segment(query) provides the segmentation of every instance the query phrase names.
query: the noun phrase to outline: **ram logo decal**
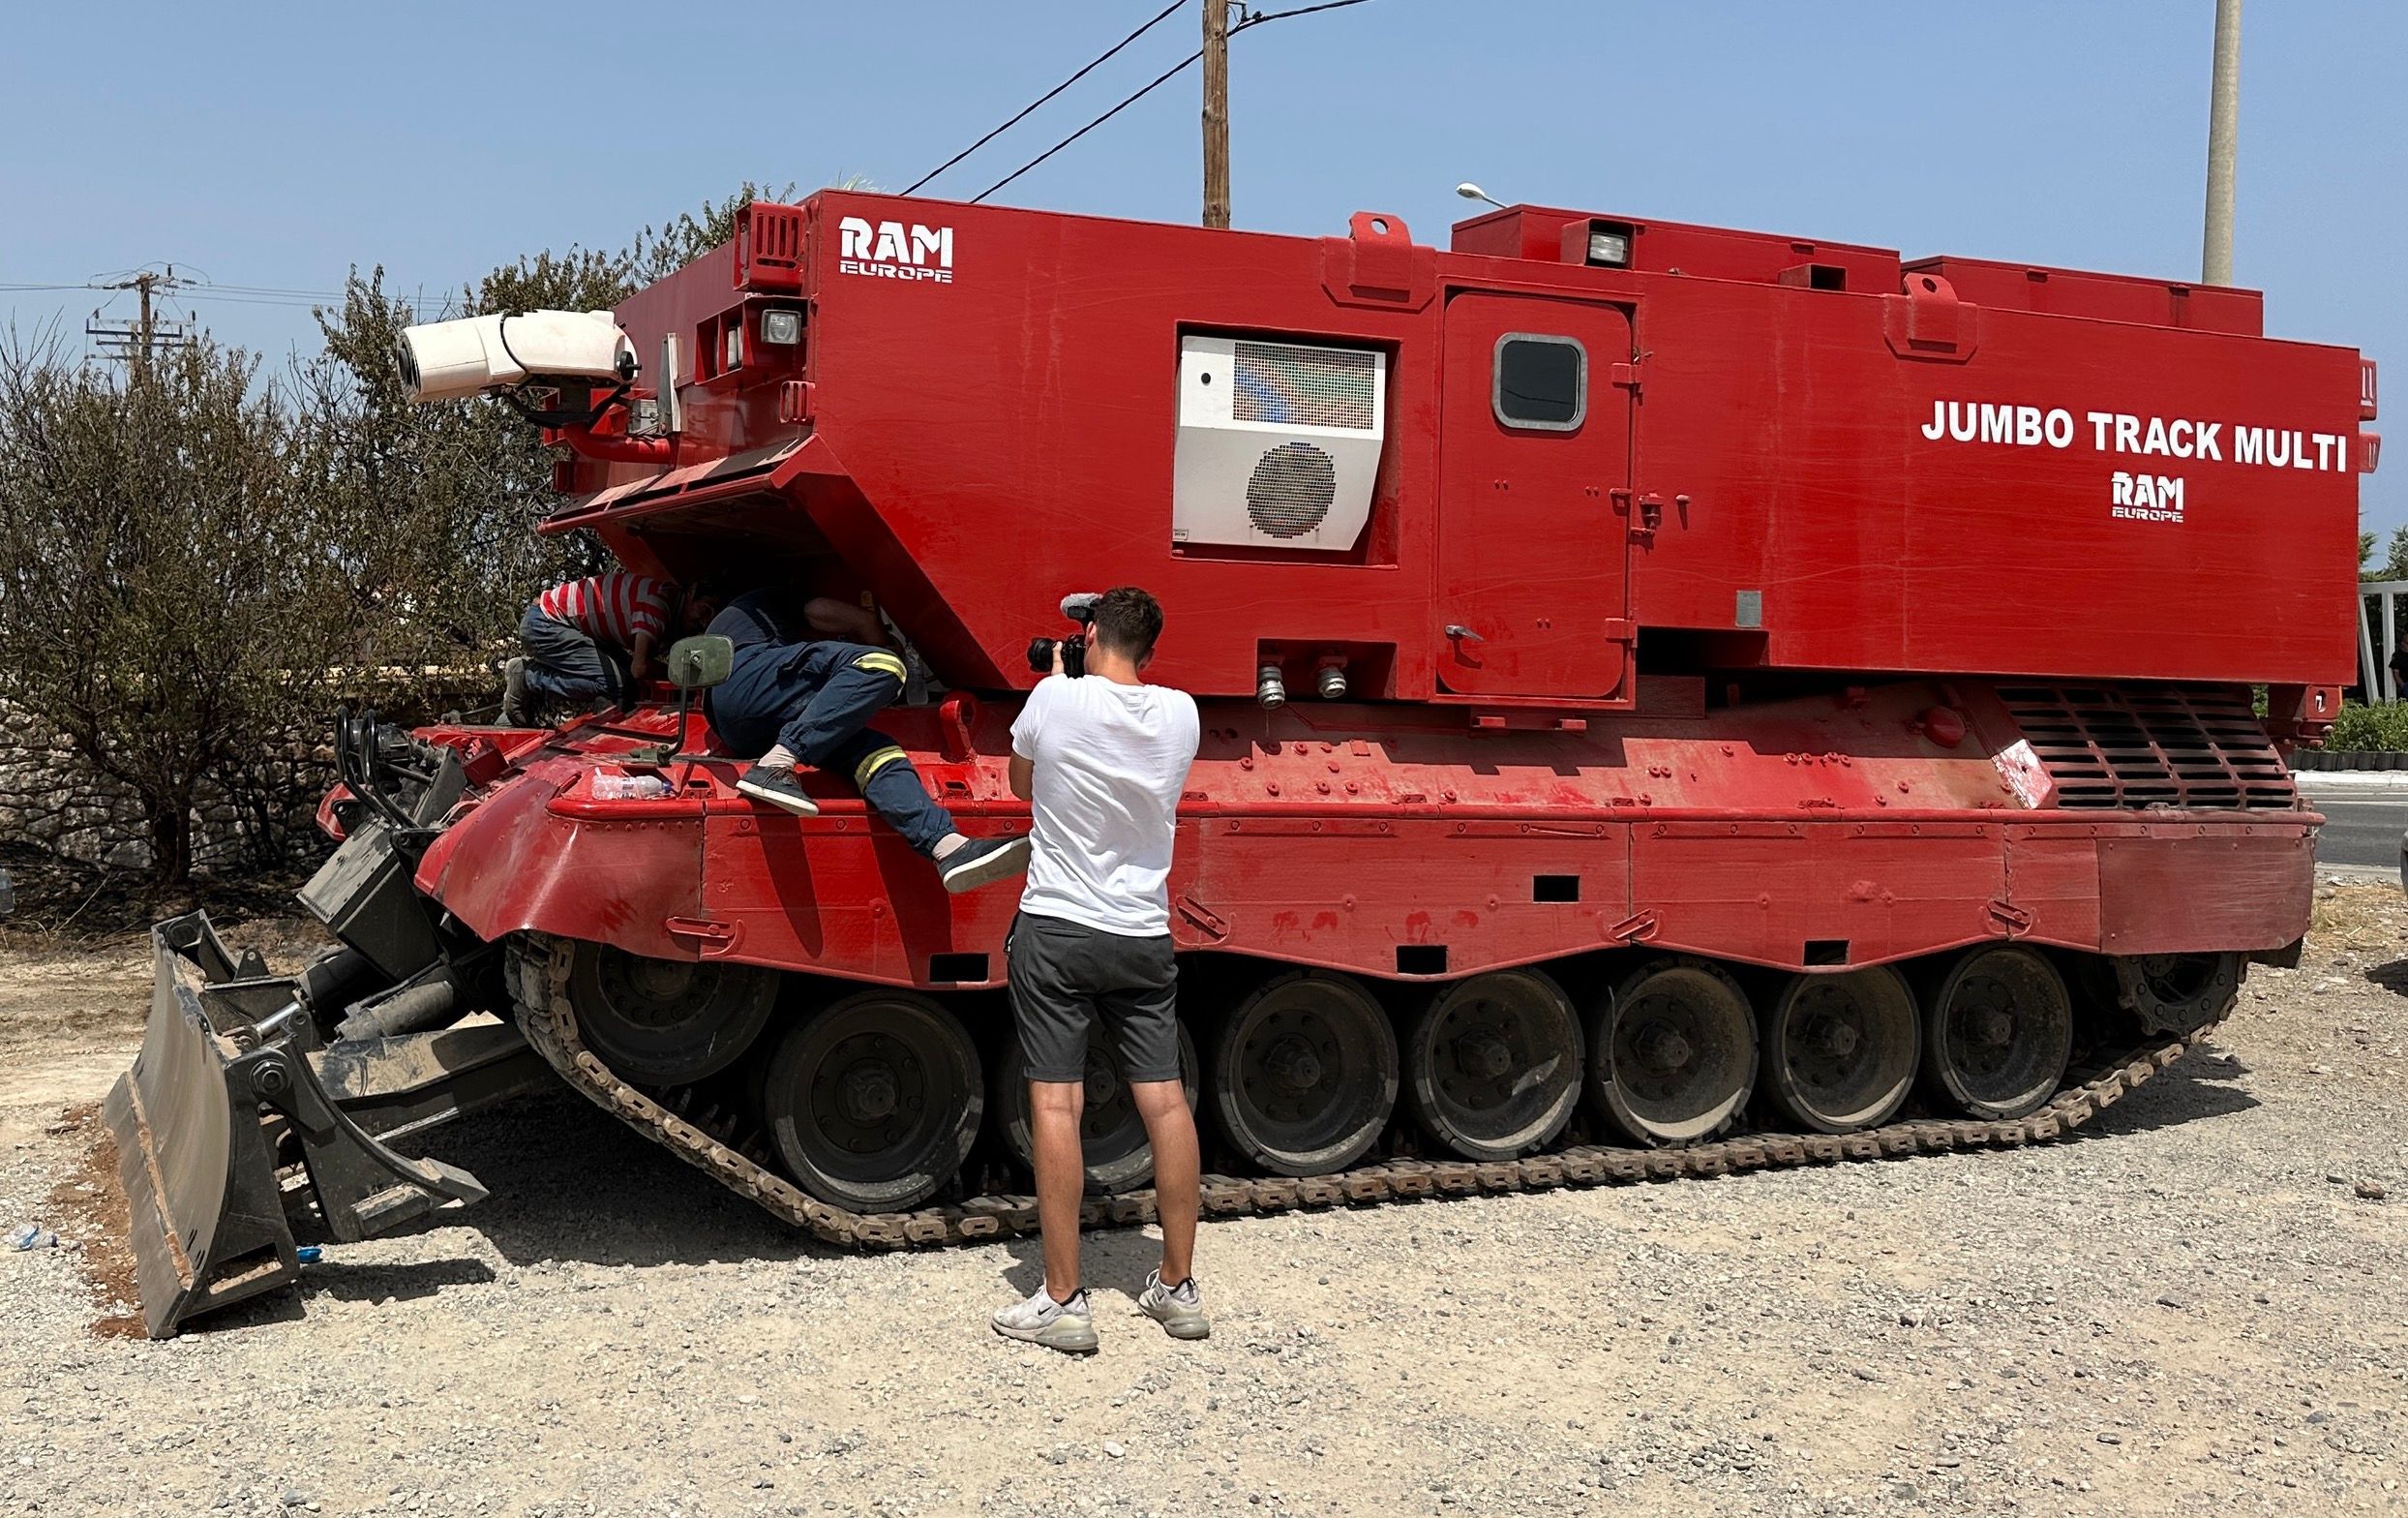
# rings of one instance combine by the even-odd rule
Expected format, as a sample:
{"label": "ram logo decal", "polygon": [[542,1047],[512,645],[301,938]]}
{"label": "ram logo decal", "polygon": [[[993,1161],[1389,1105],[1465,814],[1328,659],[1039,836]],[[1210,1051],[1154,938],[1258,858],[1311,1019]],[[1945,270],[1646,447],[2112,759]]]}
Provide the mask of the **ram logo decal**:
{"label": "ram logo decal", "polygon": [[932,228],[888,221],[873,224],[861,218],[848,216],[840,219],[839,273],[870,277],[939,283],[952,282],[953,229],[948,227]]}
{"label": "ram logo decal", "polygon": [[2184,520],[2186,478],[2118,471],[2111,475],[2111,508],[2114,519],[2182,524]]}

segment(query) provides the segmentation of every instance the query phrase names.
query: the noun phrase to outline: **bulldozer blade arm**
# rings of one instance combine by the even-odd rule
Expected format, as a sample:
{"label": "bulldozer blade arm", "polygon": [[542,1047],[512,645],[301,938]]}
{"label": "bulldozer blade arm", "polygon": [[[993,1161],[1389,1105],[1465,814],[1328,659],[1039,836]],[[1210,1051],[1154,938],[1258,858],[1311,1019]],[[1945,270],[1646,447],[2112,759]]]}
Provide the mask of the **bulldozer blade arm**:
{"label": "bulldozer blade arm", "polygon": [[119,1173],[129,1203],[133,1252],[146,1330],[152,1338],[167,1338],[188,1319],[279,1288],[299,1276],[293,1238],[279,1196],[274,1149],[256,1101],[237,1100],[227,1085],[227,1065],[238,1049],[208,1020],[199,992],[212,970],[230,974],[232,965],[200,913],[160,924],[154,930],[155,983],[141,1053],[111,1089],[103,1112],[117,1144]]}

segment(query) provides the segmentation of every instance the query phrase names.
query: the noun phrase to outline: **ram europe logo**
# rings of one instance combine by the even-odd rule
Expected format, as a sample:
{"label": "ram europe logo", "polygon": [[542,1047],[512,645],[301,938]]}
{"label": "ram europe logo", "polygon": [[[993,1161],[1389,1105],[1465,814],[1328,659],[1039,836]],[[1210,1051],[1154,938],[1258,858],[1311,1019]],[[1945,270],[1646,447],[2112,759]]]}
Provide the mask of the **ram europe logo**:
{"label": "ram europe logo", "polygon": [[847,216],[839,221],[840,248],[838,273],[879,278],[939,283],[952,283],[953,230],[950,227],[932,228],[890,221],[873,224],[861,218]]}

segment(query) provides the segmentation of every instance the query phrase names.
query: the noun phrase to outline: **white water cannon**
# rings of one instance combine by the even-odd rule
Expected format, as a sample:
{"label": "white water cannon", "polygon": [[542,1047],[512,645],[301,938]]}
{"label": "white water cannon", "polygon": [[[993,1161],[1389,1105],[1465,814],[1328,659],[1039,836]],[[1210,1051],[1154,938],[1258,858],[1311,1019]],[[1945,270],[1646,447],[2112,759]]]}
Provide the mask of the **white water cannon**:
{"label": "white water cannon", "polygon": [[623,386],[635,379],[639,366],[633,344],[610,312],[546,311],[482,316],[408,326],[402,335],[397,355],[404,386],[412,400],[430,402],[498,393],[509,395],[530,386]]}

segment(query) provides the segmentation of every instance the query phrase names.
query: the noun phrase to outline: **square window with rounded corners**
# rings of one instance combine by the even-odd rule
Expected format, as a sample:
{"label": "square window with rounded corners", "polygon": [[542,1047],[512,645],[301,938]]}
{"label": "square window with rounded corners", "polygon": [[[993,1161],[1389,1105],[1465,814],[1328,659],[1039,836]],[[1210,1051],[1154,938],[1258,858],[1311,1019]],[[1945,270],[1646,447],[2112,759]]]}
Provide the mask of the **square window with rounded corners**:
{"label": "square window with rounded corners", "polygon": [[1518,429],[1570,431],[1580,428],[1585,416],[1586,356],[1581,343],[1570,337],[1509,332],[1498,339],[1494,354],[1491,403],[1498,422]]}

